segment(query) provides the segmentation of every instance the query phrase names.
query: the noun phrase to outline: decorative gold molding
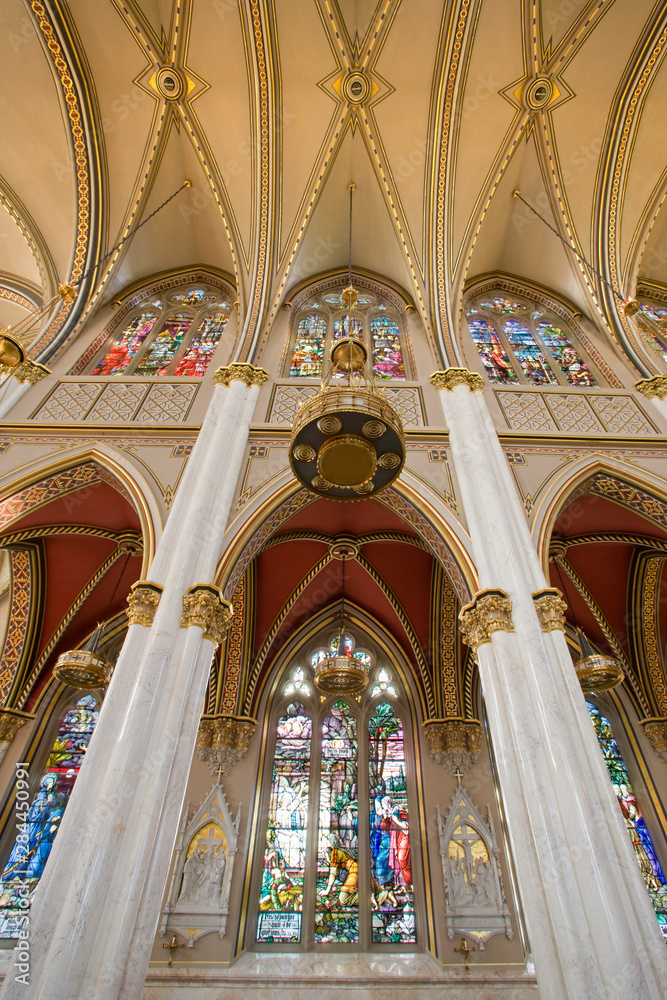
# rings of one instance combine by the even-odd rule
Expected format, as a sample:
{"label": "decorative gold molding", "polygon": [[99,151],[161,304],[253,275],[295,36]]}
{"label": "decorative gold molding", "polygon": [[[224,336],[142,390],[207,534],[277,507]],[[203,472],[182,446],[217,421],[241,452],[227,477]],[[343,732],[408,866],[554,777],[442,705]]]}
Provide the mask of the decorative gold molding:
{"label": "decorative gold molding", "polygon": [[532,594],[533,599],[542,630],[546,632],[558,630],[565,630],[565,612],[568,606],[562,598],[562,593],[556,588],[545,588]]}
{"label": "decorative gold molding", "polygon": [[220,644],[227,633],[233,614],[233,607],[231,603],[225,600],[220,589],[211,584],[198,583],[189,589],[188,593],[183,596],[183,613],[181,619],[181,627],[200,626],[203,630],[203,637],[214,642],[216,646]]}
{"label": "decorative gold molding", "polygon": [[51,370],[39,363],[26,358],[26,360],[15,366],[0,365],[0,375],[9,374],[16,378],[18,382],[23,383],[27,382],[32,386],[48,375],[52,374]]}
{"label": "decorative gold molding", "polygon": [[429,381],[438,391],[443,390],[451,391],[459,385],[465,385],[471,392],[484,390],[484,381],[481,375],[472,372],[465,368],[450,367],[444,371],[437,371],[431,375]]}
{"label": "decorative gold molding", "polygon": [[216,386],[223,386],[228,387],[232,381],[237,380],[242,381],[248,388],[255,385],[260,386],[269,378],[269,373],[264,369],[245,363],[235,362],[225,367],[221,367],[217,369],[214,375],[214,382]]}
{"label": "decorative gold molding", "polygon": [[463,641],[475,651],[480,645],[491,641],[491,633],[500,630],[510,632],[514,632],[511,614],[512,603],[505,592],[499,589],[487,589],[477,593],[471,602],[462,608],[459,614]]}
{"label": "decorative gold molding", "polygon": [[661,375],[657,375],[648,379],[642,379],[635,383],[635,389],[636,389],[650,399],[654,398],[663,399],[667,396],[667,376]]}
{"label": "decorative gold molding", "polygon": [[140,580],[132,585],[130,594],[127,599],[129,608],[128,617],[130,624],[138,624],[148,627],[152,625],[163,589],[161,585],[153,582]]}
{"label": "decorative gold molding", "polygon": [[9,708],[0,708],[0,743],[11,743],[14,739],[18,731],[25,723],[34,719],[36,715]]}
{"label": "decorative gold molding", "polygon": [[247,755],[250,742],[258,722],[250,717],[220,714],[202,716],[197,737],[197,751],[199,758],[208,765],[211,773],[225,774],[237,763]]}
{"label": "decorative gold molding", "polygon": [[433,719],[425,721],[422,725],[429,744],[429,750],[434,761],[444,767],[450,774],[455,775],[458,770],[463,777],[478,760],[480,754],[481,724],[478,720],[464,719],[459,716],[443,719]]}
{"label": "decorative gold molding", "polygon": [[650,741],[656,754],[661,761],[667,763],[667,718],[663,717],[652,717],[640,721],[640,725],[644,728],[644,733]]}

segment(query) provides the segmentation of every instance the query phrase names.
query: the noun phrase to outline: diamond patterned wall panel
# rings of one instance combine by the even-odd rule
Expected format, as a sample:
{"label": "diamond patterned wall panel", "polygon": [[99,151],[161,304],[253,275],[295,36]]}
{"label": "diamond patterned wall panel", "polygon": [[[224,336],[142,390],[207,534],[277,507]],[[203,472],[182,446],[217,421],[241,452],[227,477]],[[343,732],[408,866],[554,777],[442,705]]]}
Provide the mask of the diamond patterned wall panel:
{"label": "diamond patterned wall panel", "polygon": [[174,383],[168,384],[153,383],[146,399],[141,406],[135,418],[138,422],[149,423],[182,422],[186,417],[197,390],[198,385],[191,382],[187,384]]}
{"label": "diamond patterned wall panel", "polygon": [[103,388],[104,382],[61,382],[32,417],[43,422],[77,422],[83,420],[91,405]]}

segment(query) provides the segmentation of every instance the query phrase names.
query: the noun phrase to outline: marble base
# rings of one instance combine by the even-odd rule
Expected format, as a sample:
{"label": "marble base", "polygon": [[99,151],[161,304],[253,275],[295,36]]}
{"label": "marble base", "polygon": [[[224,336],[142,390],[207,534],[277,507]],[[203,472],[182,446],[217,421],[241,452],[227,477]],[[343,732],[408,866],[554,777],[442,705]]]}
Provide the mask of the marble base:
{"label": "marble base", "polygon": [[352,991],[359,1000],[386,1000],[389,990],[393,996],[408,993],[415,1000],[435,1000],[444,994],[454,1000],[540,1000],[535,976],[520,966],[486,966],[474,962],[475,954],[470,956],[470,972],[465,972],[463,961],[458,964],[443,966],[429,954],[330,953],[326,954],[245,953],[230,966],[190,965],[175,958],[171,970],[164,964],[151,963],[142,1000],[184,1000],[191,996],[199,1000],[265,1000],[290,1000],[317,996],[317,1000],[337,1000]]}

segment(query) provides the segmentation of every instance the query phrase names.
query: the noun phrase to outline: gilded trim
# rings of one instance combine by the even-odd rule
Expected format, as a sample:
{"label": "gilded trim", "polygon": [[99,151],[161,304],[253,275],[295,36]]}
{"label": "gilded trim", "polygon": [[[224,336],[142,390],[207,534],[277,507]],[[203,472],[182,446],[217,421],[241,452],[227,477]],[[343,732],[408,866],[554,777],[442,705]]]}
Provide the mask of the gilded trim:
{"label": "gilded trim", "polygon": [[480,645],[490,642],[494,631],[515,632],[512,620],[512,603],[505,591],[498,589],[486,589],[478,592],[470,603],[462,608],[459,614],[462,638],[464,642],[476,652]]}
{"label": "gilded trim", "polygon": [[217,646],[222,642],[226,635],[233,615],[233,607],[231,603],[225,600],[220,589],[212,584],[198,583],[189,588],[188,593],[183,595],[183,612],[180,624],[181,628],[197,626],[203,629],[203,638],[210,640]]}
{"label": "gilded trim", "polygon": [[543,632],[547,632],[559,630],[565,631],[566,624],[565,615],[568,606],[563,599],[561,591],[556,588],[545,588],[532,594],[537,615]]}
{"label": "gilded trim", "polygon": [[472,372],[465,368],[451,367],[443,371],[437,371],[430,376],[429,381],[438,391],[445,390],[450,392],[459,385],[464,385],[472,392],[484,390],[484,381],[481,375]]}
{"label": "gilded trim", "polygon": [[645,395],[648,399],[652,399],[656,398],[661,400],[667,397],[667,376],[661,375],[657,375],[648,379],[642,379],[635,383],[635,389]]}
{"label": "gilded trim", "polygon": [[148,628],[152,625],[163,590],[163,586],[154,582],[146,580],[140,580],[131,585],[131,592],[127,597],[128,609],[128,619],[130,624],[138,624]]}
{"label": "gilded trim", "polygon": [[260,386],[269,378],[269,374],[264,368],[256,367],[251,364],[239,362],[234,362],[229,365],[218,368],[214,374],[214,382],[216,386],[223,386],[228,387],[232,381],[242,381],[247,387],[256,386]]}

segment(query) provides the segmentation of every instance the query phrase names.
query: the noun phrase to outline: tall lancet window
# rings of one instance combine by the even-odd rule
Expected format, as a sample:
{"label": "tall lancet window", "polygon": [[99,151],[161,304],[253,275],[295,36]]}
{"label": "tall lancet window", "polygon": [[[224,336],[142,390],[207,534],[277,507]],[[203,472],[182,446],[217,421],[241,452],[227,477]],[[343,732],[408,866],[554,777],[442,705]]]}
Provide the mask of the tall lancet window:
{"label": "tall lancet window", "polygon": [[608,720],[592,702],[586,702],[605,761],[634,850],[663,934],[667,940],[667,882],[633,791],[626,765],[622,756]]}
{"label": "tall lancet window", "polygon": [[[303,948],[333,946],[354,950],[383,945],[411,950],[418,942],[413,885],[414,823],[414,758],[411,748],[411,732],[406,734],[403,721],[409,714],[392,668],[377,665],[370,651],[358,648],[354,636],[347,634],[343,643],[334,635],[329,646],[312,651],[307,665],[292,666],[282,689],[275,728],[263,824],[264,852],[255,939],[258,945],[277,945]],[[314,685],[314,671],[319,661],[340,649],[367,668],[370,682],[364,693],[354,696],[319,696]]]}
{"label": "tall lancet window", "polygon": [[17,795],[15,812],[17,817],[17,836],[0,878],[0,938],[15,938],[24,925],[32,897],[42,875],[60,825],[62,817],[98,719],[99,702],[93,695],[85,695],[64,715],[36,793],[32,801],[28,806],[28,770],[17,767]]}

